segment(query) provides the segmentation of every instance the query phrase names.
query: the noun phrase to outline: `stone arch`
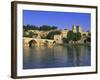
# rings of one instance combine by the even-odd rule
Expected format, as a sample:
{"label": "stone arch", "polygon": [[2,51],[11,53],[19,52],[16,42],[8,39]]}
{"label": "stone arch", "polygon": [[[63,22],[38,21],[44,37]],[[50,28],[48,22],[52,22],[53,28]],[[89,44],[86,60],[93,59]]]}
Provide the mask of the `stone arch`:
{"label": "stone arch", "polygon": [[29,43],[29,47],[35,46],[37,43],[37,41],[35,40],[30,40]]}
{"label": "stone arch", "polygon": [[53,41],[53,44],[56,44],[56,41]]}
{"label": "stone arch", "polygon": [[86,34],[85,33],[81,35],[84,36],[82,37],[86,38]]}
{"label": "stone arch", "polygon": [[86,41],[88,40],[84,39],[84,43],[88,42]]}
{"label": "stone arch", "polygon": [[47,46],[49,42],[48,40],[45,40],[44,45]]}

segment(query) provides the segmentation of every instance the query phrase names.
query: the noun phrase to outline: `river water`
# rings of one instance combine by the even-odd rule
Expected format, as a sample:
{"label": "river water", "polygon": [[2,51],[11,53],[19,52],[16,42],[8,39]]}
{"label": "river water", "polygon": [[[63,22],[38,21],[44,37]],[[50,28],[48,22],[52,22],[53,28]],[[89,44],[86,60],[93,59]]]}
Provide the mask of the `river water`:
{"label": "river water", "polygon": [[65,67],[71,67],[86,66],[90,66],[91,64],[91,48],[88,46],[68,46],[66,47],[59,45],[60,46],[56,45],[58,46],[48,47],[43,47],[45,46],[37,47],[28,48],[30,47],[24,47],[23,52],[23,69],[29,69],[44,68],[50,68]]}

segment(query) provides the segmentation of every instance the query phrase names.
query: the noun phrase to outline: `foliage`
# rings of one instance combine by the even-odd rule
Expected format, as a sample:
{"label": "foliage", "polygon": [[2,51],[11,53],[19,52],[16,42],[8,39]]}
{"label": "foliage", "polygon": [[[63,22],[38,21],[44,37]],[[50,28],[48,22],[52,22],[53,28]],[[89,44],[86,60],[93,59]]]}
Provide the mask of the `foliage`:
{"label": "foliage", "polygon": [[67,35],[67,38],[69,41],[74,39],[74,33],[71,31],[69,31]]}
{"label": "foliage", "polygon": [[77,41],[81,39],[81,33],[79,32],[75,33],[71,31],[69,31],[67,35],[68,42],[69,41],[73,40],[71,41]]}
{"label": "foliage", "polygon": [[40,26],[31,25],[27,24],[29,25],[24,25],[23,27],[24,31],[31,30],[44,30],[42,31],[54,30],[58,28],[55,26],[44,25]]}
{"label": "foliage", "polygon": [[26,25],[26,27],[24,24],[23,28],[25,31],[30,30],[38,30],[39,28],[38,27],[34,25],[28,25],[30,24]]}
{"label": "foliage", "polygon": [[81,39],[81,33],[79,32],[75,33],[74,34],[74,41],[77,41]]}
{"label": "foliage", "polygon": [[42,25],[44,26],[40,26],[40,30],[44,30],[45,31],[57,29],[57,27],[53,26],[54,27],[47,25]]}
{"label": "foliage", "polygon": [[62,39],[64,43],[68,43],[70,41],[66,38],[64,38]]}
{"label": "foliage", "polygon": [[44,38],[49,39],[54,39],[54,35],[61,34],[61,32],[59,31],[53,31],[49,32],[47,36]]}

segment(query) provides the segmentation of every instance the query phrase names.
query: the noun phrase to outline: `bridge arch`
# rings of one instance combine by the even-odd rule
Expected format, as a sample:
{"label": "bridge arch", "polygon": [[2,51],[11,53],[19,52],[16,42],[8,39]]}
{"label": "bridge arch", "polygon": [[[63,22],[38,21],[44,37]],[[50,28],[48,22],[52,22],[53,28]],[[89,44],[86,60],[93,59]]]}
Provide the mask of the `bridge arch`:
{"label": "bridge arch", "polygon": [[37,41],[35,40],[30,40],[28,44],[29,44],[29,47],[35,46],[37,43]]}

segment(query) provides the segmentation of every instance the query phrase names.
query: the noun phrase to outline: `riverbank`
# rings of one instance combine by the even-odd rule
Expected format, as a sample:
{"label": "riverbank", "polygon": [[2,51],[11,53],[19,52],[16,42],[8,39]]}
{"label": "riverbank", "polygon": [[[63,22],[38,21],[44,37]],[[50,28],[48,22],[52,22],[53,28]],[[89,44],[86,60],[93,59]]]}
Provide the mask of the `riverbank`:
{"label": "riverbank", "polygon": [[80,46],[89,46],[90,48],[91,44],[92,43],[76,43],[72,44],[58,44],[56,45],[66,46],[64,47],[73,46],[73,47]]}

